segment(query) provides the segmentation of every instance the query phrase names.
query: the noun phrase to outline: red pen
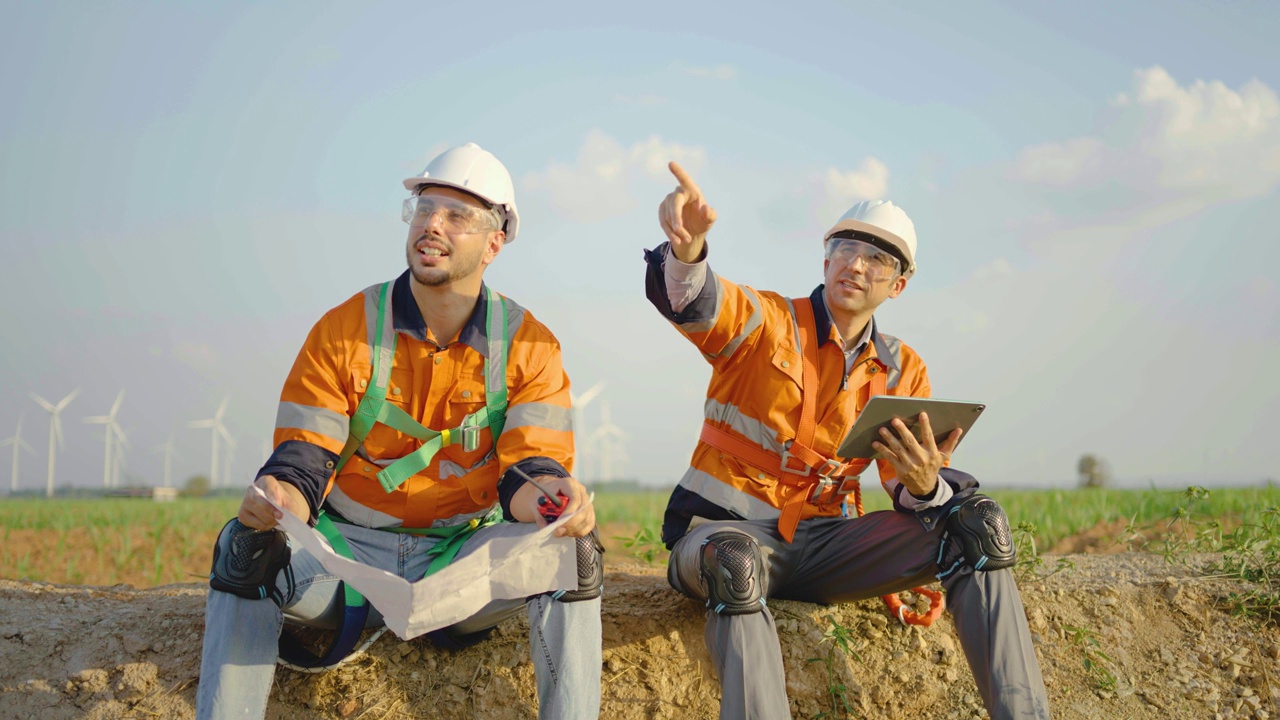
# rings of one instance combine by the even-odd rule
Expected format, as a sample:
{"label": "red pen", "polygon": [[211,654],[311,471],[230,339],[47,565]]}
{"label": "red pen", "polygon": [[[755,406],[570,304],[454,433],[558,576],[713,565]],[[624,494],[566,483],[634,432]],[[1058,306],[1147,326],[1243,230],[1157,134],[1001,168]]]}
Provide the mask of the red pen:
{"label": "red pen", "polygon": [[538,503],[540,507],[540,514],[547,523],[551,523],[558,519],[566,505],[568,498],[562,491],[557,491],[555,497],[543,486],[515,465],[508,467],[520,477],[530,483],[544,495],[538,498]]}

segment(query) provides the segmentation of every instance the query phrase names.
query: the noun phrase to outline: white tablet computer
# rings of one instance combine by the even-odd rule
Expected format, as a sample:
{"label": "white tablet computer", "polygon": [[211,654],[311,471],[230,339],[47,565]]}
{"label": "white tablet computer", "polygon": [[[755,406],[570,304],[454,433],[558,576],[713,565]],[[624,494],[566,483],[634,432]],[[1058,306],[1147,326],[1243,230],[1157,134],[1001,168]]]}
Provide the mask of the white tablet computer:
{"label": "white tablet computer", "polygon": [[918,416],[922,411],[927,413],[937,444],[941,445],[952,431],[957,428],[963,430],[962,441],[985,408],[984,404],[974,402],[894,396],[876,396],[871,398],[838,448],[839,457],[848,459],[861,458],[875,458],[879,455],[872,446],[872,442],[883,439],[878,432],[896,418],[903,420],[918,440],[921,439],[918,427]]}

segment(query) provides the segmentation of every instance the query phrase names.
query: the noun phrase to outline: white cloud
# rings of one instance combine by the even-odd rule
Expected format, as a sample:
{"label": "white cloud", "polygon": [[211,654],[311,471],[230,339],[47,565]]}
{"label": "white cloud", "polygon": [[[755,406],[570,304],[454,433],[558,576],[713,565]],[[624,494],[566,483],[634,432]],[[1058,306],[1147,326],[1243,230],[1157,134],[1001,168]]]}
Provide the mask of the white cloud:
{"label": "white cloud", "polygon": [[1079,181],[1083,176],[1095,174],[1102,162],[1105,150],[1102,141],[1093,137],[1082,137],[1060,143],[1051,142],[1028,147],[1021,152],[1017,160],[1018,174],[1023,180],[1051,185],[1068,185]]}
{"label": "white cloud", "polygon": [[714,66],[680,66],[680,69],[687,74],[696,77],[715,80],[730,80],[737,76],[737,70],[732,66],[728,64],[719,64]]}
{"label": "white cloud", "polygon": [[706,151],[702,147],[681,145],[654,135],[627,148],[610,135],[598,129],[589,131],[573,165],[552,161],[543,172],[530,172],[522,178],[522,190],[545,196],[561,214],[576,222],[596,222],[626,212],[634,206],[636,199],[631,190],[632,184],[643,177],[675,185],[665,164],[672,160],[679,162],[691,173],[695,174],[705,165]]}
{"label": "white cloud", "polygon": [[868,156],[853,170],[842,170],[831,167],[814,179],[811,184],[816,191],[812,196],[820,199],[813,206],[814,219],[820,224],[830,224],[854,204],[863,200],[884,198],[887,194],[889,171],[885,163],[874,157]]}
{"label": "white cloud", "polygon": [[1084,191],[1109,182],[1120,190],[1164,202],[1186,201],[1184,210],[1192,212],[1221,202],[1264,195],[1280,182],[1280,99],[1272,88],[1254,79],[1233,90],[1220,81],[1196,81],[1184,87],[1159,66],[1136,71],[1132,91],[1115,96],[1106,119],[1093,135],[1026,148],[1016,161],[1015,176],[1022,181]]}
{"label": "white cloud", "polygon": [[832,167],[827,170],[824,179],[824,192],[828,200],[838,205],[849,205],[862,200],[883,198],[887,191],[889,170],[886,165],[876,157],[866,157],[856,170],[842,171]]}

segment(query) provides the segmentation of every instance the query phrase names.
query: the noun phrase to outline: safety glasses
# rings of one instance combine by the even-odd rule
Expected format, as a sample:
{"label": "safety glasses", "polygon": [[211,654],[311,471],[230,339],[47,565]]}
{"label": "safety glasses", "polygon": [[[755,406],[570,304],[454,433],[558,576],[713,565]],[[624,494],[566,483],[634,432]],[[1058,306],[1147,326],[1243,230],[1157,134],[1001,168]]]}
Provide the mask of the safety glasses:
{"label": "safety glasses", "polygon": [[848,238],[834,238],[828,242],[826,250],[827,259],[835,263],[852,265],[859,259],[863,260],[864,274],[870,280],[880,280],[892,277],[899,272],[900,266],[899,260],[883,249],[864,241]]}
{"label": "safety glasses", "polygon": [[409,197],[404,202],[402,212],[402,220],[408,224],[426,226],[437,213],[445,229],[453,232],[464,233],[476,233],[498,229],[499,221],[494,211],[475,207],[457,199],[435,195]]}

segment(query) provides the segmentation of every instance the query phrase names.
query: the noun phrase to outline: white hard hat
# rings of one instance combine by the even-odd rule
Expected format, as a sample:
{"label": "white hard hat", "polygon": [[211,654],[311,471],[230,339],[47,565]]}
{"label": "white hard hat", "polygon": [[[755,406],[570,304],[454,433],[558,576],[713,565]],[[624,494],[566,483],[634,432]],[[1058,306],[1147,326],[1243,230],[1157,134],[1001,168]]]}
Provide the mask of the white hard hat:
{"label": "white hard hat", "polygon": [[914,225],[904,210],[887,200],[867,200],[853,205],[824,236],[824,244],[841,232],[864,233],[887,244],[886,248],[905,260],[903,275],[909,278],[916,270],[915,258],[917,241]]}
{"label": "white hard hat", "polygon": [[518,230],[519,219],[514,197],[514,188],[510,174],[500,161],[492,154],[472,142],[450,149],[433,158],[421,174],[404,180],[404,188],[416,194],[423,186],[440,186],[451,187],[475,196],[494,207],[499,213],[505,233],[505,243],[513,242]]}

